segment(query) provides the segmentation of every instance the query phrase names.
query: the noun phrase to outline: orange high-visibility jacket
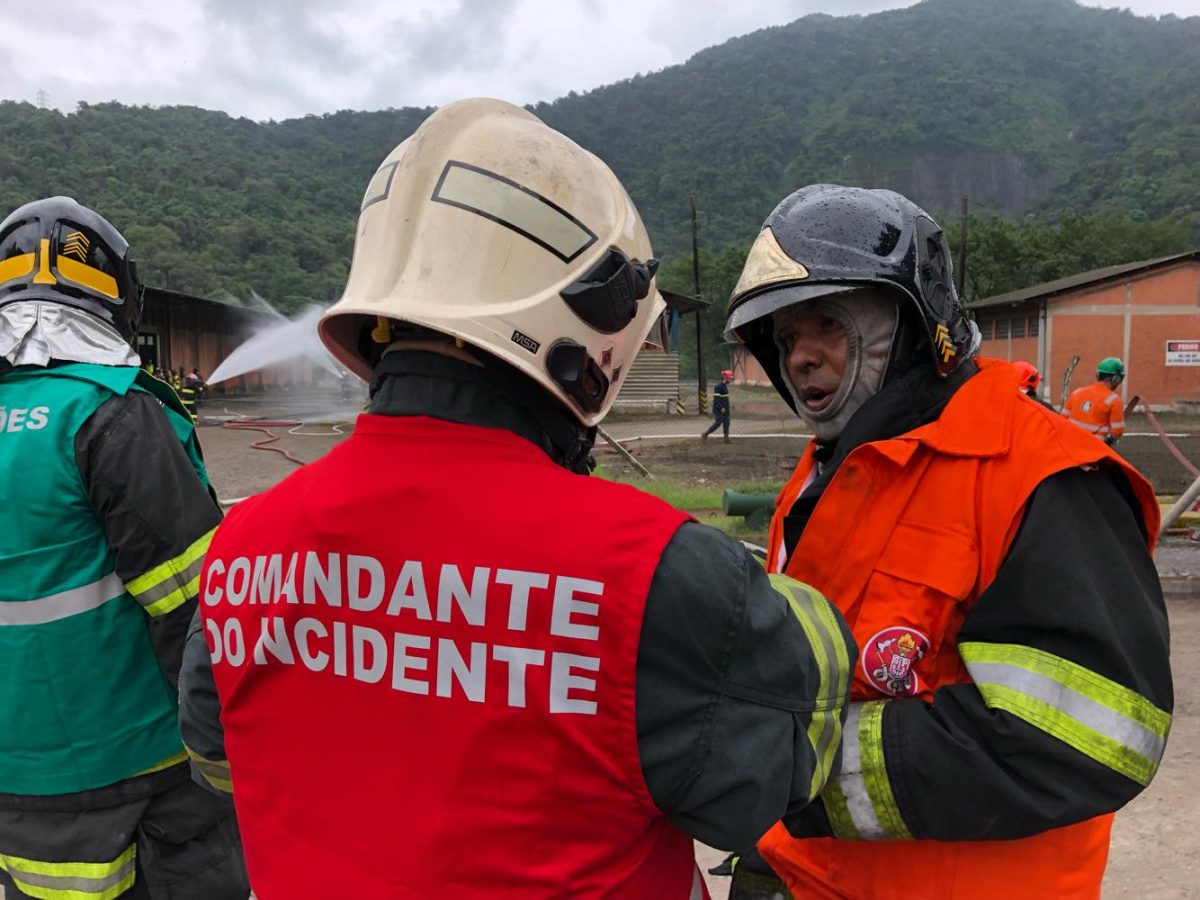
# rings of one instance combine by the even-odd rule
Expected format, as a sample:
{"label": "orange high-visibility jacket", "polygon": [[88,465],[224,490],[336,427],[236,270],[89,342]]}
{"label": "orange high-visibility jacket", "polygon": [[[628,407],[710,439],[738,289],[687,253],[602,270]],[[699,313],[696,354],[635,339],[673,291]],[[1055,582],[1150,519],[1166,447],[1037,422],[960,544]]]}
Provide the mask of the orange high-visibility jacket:
{"label": "orange high-visibility jacket", "polygon": [[1124,407],[1119,395],[1105,382],[1099,381],[1071,392],[1063,412],[1072,423],[1101,438],[1119,439],[1125,432]]}
{"label": "orange high-visibility jacket", "polygon": [[[1021,710],[1012,699],[1026,683],[1081,677],[1090,691],[1110,691],[1164,738],[1169,715],[1133,692],[1077,665],[1032,648],[1003,643],[958,646],[957,633],[973,603],[995,578],[1022,522],[1026,503],[1037,486],[1055,473],[1105,460],[1122,467],[1141,506],[1151,542],[1157,530],[1158,509],[1151,485],[1105,446],[1017,392],[1019,374],[1005,362],[979,360],[980,372],[964,383],[937,420],[894,439],[865,444],[849,453],[820,498],[789,560],[783,543],[784,519],[814,472],[812,442],[782,493],[769,533],[768,567],[810,583],[839,606],[859,643],[862,657],[852,687],[852,712],[844,732],[843,774],[820,797],[837,838],[793,838],[780,822],[759,842],[759,849],[798,897],[868,900],[902,896],[930,900],[1006,900],[1031,897],[1097,898],[1107,859],[1111,814],[1021,839],[959,842],[913,839],[893,794],[884,711],[892,703],[931,702],[940,686],[977,683],[989,709]],[[1017,716],[1079,749],[1070,723],[1036,722],[1016,711]],[[1016,688],[983,684],[971,673],[997,673],[998,683],[1011,676]],[[953,759],[929,759],[929,767],[957,765]],[[907,774],[906,785],[921,782],[920,772]],[[1147,759],[1143,784],[1158,763]]]}

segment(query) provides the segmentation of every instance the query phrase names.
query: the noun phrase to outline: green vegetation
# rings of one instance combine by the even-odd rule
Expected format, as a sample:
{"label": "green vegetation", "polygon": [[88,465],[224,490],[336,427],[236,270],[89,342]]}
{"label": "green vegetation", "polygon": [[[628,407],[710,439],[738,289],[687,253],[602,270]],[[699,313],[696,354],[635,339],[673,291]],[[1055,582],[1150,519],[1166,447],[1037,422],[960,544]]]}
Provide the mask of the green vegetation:
{"label": "green vegetation", "polygon": [[[665,266],[663,284],[691,293],[688,216],[690,195],[698,196],[703,294],[716,302],[705,323],[712,354],[719,354],[720,308],[740,268],[742,253],[777,200],[804,183],[833,181],[899,189],[951,225],[963,193],[973,198],[968,296],[982,296],[1079,270],[1183,250],[1200,236],[1200,19],[1149,19],[1060,0],[926,0],[913,7],[866,17],[813,16],[735,39],[697,54],[686,64],[532,107],[539,115],[609,161],[640,207]],[[0,102],[0,211],[49,193],[68,193],[106,214],[130,239],[148,282],[209,296],[261,294],[286,311],[334,298],[345,283],[361,191],[380,160],[430,113],[427,109],[348,112],[263,124],[193,108],[84,105],[68,116],[22,103]]]}
{"label": "green vegetation", "polygon": [[777,493],[782,485],[777,482],[739,482],[727,484],[700,484],[681,478],[667,478],[657,475],[650,480],[635,474],[626,475],[608,471],[599,466],[593,474],[610,480],[628,484],[659,498],[677,508],[691,512],[702,523],[716,527],[736,538],[757,543],[765,542],[766,535],[762,530],[748,526],[741,516],[726,516],[721,514],[722,494],[726,488],[747,493]]}

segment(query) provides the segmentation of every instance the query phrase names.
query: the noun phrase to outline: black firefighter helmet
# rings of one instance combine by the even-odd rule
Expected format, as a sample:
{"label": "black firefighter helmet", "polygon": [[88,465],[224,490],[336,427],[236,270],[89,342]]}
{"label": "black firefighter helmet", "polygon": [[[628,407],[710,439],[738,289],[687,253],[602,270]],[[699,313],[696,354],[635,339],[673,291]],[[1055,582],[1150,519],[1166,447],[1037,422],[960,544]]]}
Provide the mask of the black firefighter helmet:
{"label": "black firefighter helmet", "polygon": [[0,306],[24,300],[41,300],[75,307],[101,319],[116,329],[131,345],[135,342],[144,294],[129,253],[129,245],[117,229],[98,214],[67,197],[58,196],[30,202],[13,211],[0,225]]}
{"label": "black firefighter helmet", "polygon": [[[907,342],[929,347],[938,376],[946,377],[971,356],[977,345],[977,333],[965,315],[953,282],[951,255],[943,232],[929,214],[899,193],[818,183],[799,189],[783,200],[766,219],[729,301],[725,339],[742,341],[767,372],[782,396],[791,403],[792,393],[782,384],[779,351],[772,334],[772,312],[806,298],[866,286],[884,286],[896,289],[911,302],[902,305],[897,345],[904,342],[904,323],[920,323]],[[803,288],[771,296],[771,292],[783,287]],[[894,346],[893,356],[907,348]],[[894,361],[890,371],[900,372]]]}

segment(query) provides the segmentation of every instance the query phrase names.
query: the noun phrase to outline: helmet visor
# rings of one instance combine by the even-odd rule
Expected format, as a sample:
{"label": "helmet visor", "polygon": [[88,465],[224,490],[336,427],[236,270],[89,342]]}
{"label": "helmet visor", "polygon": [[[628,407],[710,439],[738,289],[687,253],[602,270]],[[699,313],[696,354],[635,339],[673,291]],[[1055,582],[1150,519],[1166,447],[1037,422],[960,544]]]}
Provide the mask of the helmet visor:
{"label": "helmet visor", "polygon": [[754,296],[738,305],[730,314],[725,326],[724,339],[731,342],[744,342],[744,337],[738,331],[744,327],[768,319],[776,312],[787,307],[826,296],[856,290],[866,285],[852,284],[798,284],[779,288]]}

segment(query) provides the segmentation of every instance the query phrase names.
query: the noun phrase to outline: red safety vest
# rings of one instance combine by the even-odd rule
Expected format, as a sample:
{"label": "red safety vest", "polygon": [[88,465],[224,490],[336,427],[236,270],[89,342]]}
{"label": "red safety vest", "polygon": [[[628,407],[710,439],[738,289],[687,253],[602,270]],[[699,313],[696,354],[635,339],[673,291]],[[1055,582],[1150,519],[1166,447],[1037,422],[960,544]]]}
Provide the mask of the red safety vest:
{"label": "red safety vest", "polygon": [[569,474],[527,440],[509,432],[424,418],[364,415],[349,440],[270,491],[236,506],[214,537],[202,575],[201,600],[251,884],[262,900],[461,897],[698,898],[707,896],[693,858],[692,841],[653,804],[643,780],[636,733],[635,672],[644,603],[661,553],[686,515],[630,487]]}
{"label": "red safety vest", "polygon": [[[1008,363],[979,359],[980,371],[958,390],[938,420],[894,439],[862,445],[848,456],[826,488],[786,566],[786,574],[816,587],[841,609],[862,652],[852,686],[852,701],[883,700],[896,693],[930,701],[940,685],[971,682],[957,649],[957,633],[972,604],[994,579],[1022,520],[1025,505],[1037,485],[1058,471],[1108,460],[1122,466],[1140,502],[1152,543],[1160,512],[1150,483],[1102,443],[1018,392],[1020,374]],[[1027,897],[1099,898],[1107,858],[1112,815],[1013,841],[943,842],[924,840],[860,841],[792,838],[780,822],[759,842],[759,849],[799,897],[865,900],[902,896],[933,900],[1008,900]],[[781,496],[770,530],[768,552],[773,572],[783,567],[783,520],[812,474],[814,446],[811,442]],[[886,641],[889,653],[875,652]]]}

